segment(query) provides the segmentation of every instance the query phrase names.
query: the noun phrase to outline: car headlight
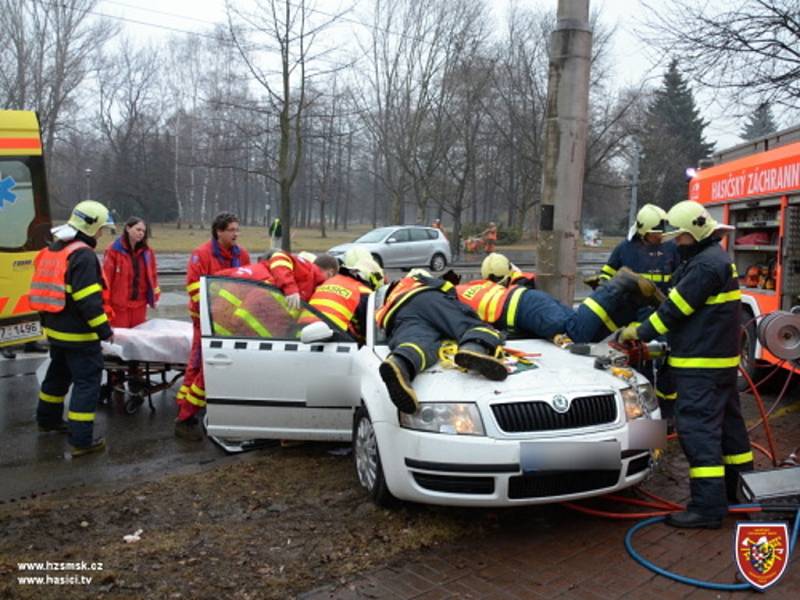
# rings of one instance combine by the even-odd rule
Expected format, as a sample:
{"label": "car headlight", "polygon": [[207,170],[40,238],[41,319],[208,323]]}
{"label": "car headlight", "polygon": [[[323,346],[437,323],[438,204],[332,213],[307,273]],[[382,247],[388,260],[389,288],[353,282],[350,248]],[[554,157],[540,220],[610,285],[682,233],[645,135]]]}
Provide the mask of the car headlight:
{"label": "car headlight", "polygon": [[640,384],[635,387],[630,387],[624,388],[621,392],[624,404],[627,420],[633,420],[650,414],[658,405],[656,397],[652,387],[648,382],[644,384]]}
{"label": "car headlight", "polygon": [[472,435],[481,436],[485,435],[483,424],[477,405],[473,403],[423,403],[419,405],[418,411],[413,414],[400,413],[400,426],[410,429],[439,433],[461,435]]}

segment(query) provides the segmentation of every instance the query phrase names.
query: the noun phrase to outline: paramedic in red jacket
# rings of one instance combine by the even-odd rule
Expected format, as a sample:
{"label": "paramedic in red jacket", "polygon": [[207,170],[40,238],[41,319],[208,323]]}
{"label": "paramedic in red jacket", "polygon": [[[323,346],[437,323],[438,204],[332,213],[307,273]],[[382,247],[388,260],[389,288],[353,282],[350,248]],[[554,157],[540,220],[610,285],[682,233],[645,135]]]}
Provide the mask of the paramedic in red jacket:
{"label": "paramedic in red jacket", "polygon": [[122,235],[106,248],[103,263],[103,270],[110,289],[110,303],[115,314],[111,320],[111,327],[132,328],[146,320],[147,306],[155,308],[160,295],[155,255],[147,242],[147,226],[143,219],[131,216],[126,222]]}
{"label": "paramedic in red jacket", "polygon": [[285,294],[290,309],[299,309],[301,300],[306,301],[311,297],[317,287],[329,277],[325,270],[334,270],[332,262],[321,267],[314,263],[314,259],[308,260],[301,256],[278,250],[271,255],[268,262],[269,268],[276,285]]}
{"label": "paramedic in red jacket", "polygon": [[202,434],[196,414],[206,406],[202,365],[199,305],[200,295],[200,276],[215,274],[222,270],[251,264],[248,252],[236,244],[239,233],[239,219],[234,213],[222,212],[216,216],[212,224],[212,239],[198,247],[192,252],[187,268],[186,290],[189,296],[189,311],[193,325],[193,335],[192,348],[183,383],[176,397],[179,409],[175,425],[175,436],[193,440],[202,439]]}

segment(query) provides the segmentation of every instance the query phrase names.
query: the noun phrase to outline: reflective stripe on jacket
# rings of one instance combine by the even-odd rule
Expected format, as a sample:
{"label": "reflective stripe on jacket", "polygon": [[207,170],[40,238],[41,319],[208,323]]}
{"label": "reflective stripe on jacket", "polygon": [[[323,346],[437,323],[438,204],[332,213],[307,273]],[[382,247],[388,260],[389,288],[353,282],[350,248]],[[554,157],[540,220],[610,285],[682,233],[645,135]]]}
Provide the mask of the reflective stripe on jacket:
{"label": "reflective stripe on jacket", "polygon": [[525,288],[517,286],[508,288],[489,280],[475,280],[470,282],[456,286],[456,292],[460,301],[472,308],[481,320],[493,325],[513,329],[516,316],[516,311],[519,300]]}
{"label": "reflective stripe on jacket", "polygon": [[316,264],[301,257],[287,252],[277,251],[269,258],[269,268],[277,286],[287,296],[296,293],[300,294],[303,301],[309,301],[317,286],[325,282],[325,274]]}
{"label": "reflective stripe on jacket", "polygon": [[621,267],[625,266],[649,280],[657,284],[660,289],[666,293],[671,286],[671,280],[672,274],[680,263],[680,259],[675,241],[669,241],[659,244],[647,244],[638,236],[631,240],[624,240],[614,248],[606,265],[602,267],[600,276],[603,280],[612,278]]}
{"label": "reflective stripe on jacket", "polygon": [[[349,331],[358,337],[362,336],[360,324],[357,320],[357,313],[362,297],[370,294],[372,290],[362,283],[348,276],[339,274],[329,279],[319,286],[310,298],[308,304],[322,314],[333,323],[342,331]],[[309,311],[304,311],[299,320],[300,323],[307,324],[318,320],[317,316]]]}
{"label": "reflective stripe on jacket", "polygon": [[[60,249],[55,251],[48,247],[41,250],[34,259],[34,272],[30,287],[29,302],[32,309],[40,312],[57,313],[63,311],[66,305],[67,284],[66,279],[69,256],[78,249],[85,248],[91,249],[89,245],[76,239]],[[97,284],[97,291],[102,291],[101,285]]]}

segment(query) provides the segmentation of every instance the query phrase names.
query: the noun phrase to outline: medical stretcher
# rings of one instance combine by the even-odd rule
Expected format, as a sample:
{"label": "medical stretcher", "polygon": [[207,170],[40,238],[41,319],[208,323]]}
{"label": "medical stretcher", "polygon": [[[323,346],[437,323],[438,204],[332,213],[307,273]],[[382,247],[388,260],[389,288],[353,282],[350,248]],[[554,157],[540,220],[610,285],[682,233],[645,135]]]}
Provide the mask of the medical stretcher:
{"label": "medical stretcher", "polygon": [[188,362],[192,340],[192,323],[166,319],[152,319],[134,328],[115,328],[113,343],[102,342],[106,379],[100,400],[109,402],[115,392],[124,394],[124,410],[129,414],[135,413],[141,406],[146,398],[151,411],[156,411],[151,398],[153,394],[170,388],[184,373]]}

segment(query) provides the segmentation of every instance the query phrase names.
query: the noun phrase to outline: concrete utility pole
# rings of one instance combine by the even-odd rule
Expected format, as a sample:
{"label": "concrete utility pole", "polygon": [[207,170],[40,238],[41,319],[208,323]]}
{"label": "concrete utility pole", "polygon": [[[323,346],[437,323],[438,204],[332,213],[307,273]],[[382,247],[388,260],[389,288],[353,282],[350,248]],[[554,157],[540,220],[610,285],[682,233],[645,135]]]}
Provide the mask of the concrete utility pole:
{"label": "concrete utility pole", "polygon": [[641,148],[637,140],[634,137],[632,144],[631,171],[631,193],[629,209],[628,225],[629,229],[636,223],[636,218],[638,211],[638,193],[639,171],[639,164]]}
{"label": "concrete utility pole", "polygon": [[551,50],[548,86],[548,100],[545,139],[542,198],[537,249],[537,286],[571,306],[574,298],[577,256],[585,165],[589,80],[592,34],[589,22],[589,0],[558,0],[557,25],[551,37]]}

